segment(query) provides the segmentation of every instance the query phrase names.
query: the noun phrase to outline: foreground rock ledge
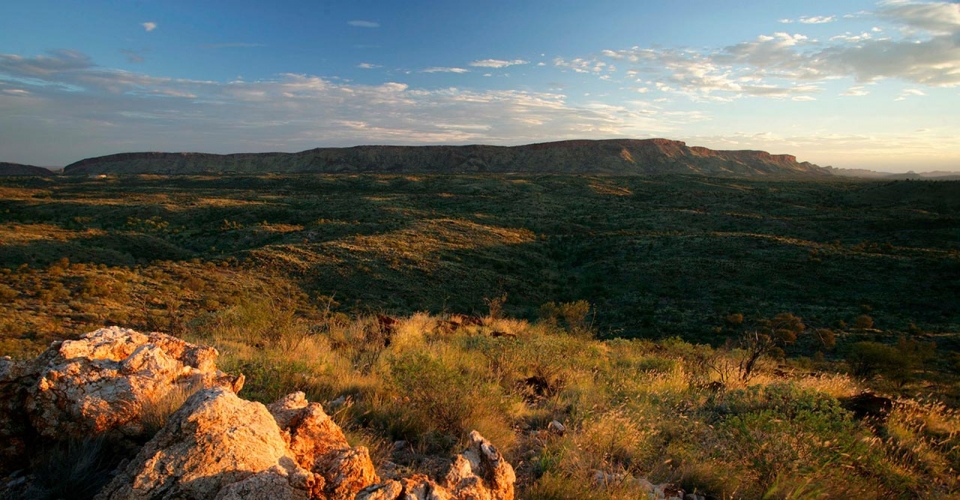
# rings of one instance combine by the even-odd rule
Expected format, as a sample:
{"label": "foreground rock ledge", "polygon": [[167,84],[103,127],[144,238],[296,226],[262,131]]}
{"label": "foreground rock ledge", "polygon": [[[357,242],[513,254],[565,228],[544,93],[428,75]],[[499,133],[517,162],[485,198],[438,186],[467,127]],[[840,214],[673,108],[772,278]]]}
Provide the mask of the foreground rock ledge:
{"label": "foreground rock ledge", "polygon": [[57,342],[33,361],[19,362],[0,357],[0,437],[5,438],[1,466],[8,470],[25,456],[25,443],[89,436],[104,436],[119,440],[143,435],[147,428],[145,413],[177,388],[196,390],[131,460],[121,467],[96,499],[170,499],[174,498],[259,499],[322,499],[411,500],[416,499],[513,500],[515,472],[494,446],[474,430],[467,449],[455,458],[449,473],[439,481],[420,475],[381,483],[366,447],[350,447],[343,433],[318,403],[308,403],[303,393],[293,393],[268,406],[237,397],[244,378],[229,376],[215,369],[216,350],[194,345],[161,333],[143,333],[115,327],[84,334],[79,340]]}

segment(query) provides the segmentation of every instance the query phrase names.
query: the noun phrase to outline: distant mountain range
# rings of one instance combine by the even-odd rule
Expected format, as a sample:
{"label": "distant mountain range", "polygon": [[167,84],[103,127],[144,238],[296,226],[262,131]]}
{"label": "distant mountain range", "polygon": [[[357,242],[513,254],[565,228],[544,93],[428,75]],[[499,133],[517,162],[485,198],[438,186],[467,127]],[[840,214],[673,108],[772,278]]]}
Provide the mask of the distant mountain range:
{"label": "distant mountain range", "polygon": [[[360,146],[344,148],[320,148],[294,153],[251,153],[229,154],[144,152],[115,154],[81,160],[65,167],[61,173],[69,175],[131,174],[278,173],[510,173],[643,175],[650,174],[695,174],[731,177],[849,177],[883,179],[960,179],[960,174],[951,172],[892,174],[865,170],[822,167],[806,162],[798,162],[793,155],[774,155],[763,151],[741,150],[735,151],[713,150],[666,139],[573,140],[507,147],[483,145],[453,146]],[[48,168],[0,162],[0,175],[54,175]]]}
{"label": "distant mountain range", "polygon": [[0,176],[47,176],[54,175],[54,172],[47,168],[14,163],[0,162]]}
{"label": "distant mountain range", "polygon": [[192,174],[223,172],[252,173],[273,172],[362,173],[530,173],[635,175],[650,174],[697,174],[744,177],[795,176],[830,176],[829,171],[787,155],[773,155],[760,151],[717,151],[699,147],[688,147],[684,142],[662,139],[642,140],[576,140],[509,147],[480,145],[460,146],[361,146],[345,148],[319,148],[296,153],[251,153],[222,155],[198,153],[126,153],[82,160],[64,168],[64,174],[117,174],[121,173]]}
{"label": "distant mountain range", "polygon": [[911,171],[906,173],[894,173],[880,172],[863,169],[846,169],[827,166],[825,169],[835,176],[861,178],[896,180],[960,180],[960,173],[956,172],[940,171],[923,172],[919,173]]}

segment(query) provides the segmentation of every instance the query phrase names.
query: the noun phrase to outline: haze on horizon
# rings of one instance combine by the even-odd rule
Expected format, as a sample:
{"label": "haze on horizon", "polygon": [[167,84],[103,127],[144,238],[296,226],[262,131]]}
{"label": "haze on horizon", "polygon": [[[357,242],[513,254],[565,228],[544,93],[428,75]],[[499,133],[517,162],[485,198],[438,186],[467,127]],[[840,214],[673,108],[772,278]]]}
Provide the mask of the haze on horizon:
{"label": "haze on horizon", "polygon": [[831,2],[820,0],[797,2],[744,1],[732,6],[704,0],[681,0],[671,3],[601,0],[593,2],[555,1],[341,2],[290,1],[267,6],[259,2],[90,2],[8,0],[0,4],[0,161],[59,167],[86,157],[134,151],[266,152],[367,144],[482,144],[511,145],[579,138],[590,139],[664,137],[715,149],[755,149],[787,154],[824,166],[891,171],[960,170],[960,3],[901,0]]}

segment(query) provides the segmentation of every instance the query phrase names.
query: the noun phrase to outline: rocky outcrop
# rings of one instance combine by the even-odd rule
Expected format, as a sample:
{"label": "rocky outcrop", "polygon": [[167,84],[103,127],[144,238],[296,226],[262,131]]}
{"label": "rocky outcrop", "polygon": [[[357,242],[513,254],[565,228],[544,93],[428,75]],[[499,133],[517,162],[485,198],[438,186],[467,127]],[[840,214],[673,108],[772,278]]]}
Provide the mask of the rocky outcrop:
{"label": "rocky outcrop", "polygon": [[[468,448],[455,458],[447,476],[439,481],[420,475],[381,482],[367,448],[350,446],[343,432],[318,403],[312,403],[299,391],[266,406],[236,396],[244,379],[226,375],[216,369],[217,351],[158,333],[147,334],[120,328],[104,328],[73,341],[56,342],[36,360],[20,362],[0,358],[0,430],[7,459],[22,460],[31,441],[51,443],[65,438],[104,437],[132,444],[151,438],[124,462],[95,498],[102,500],[197,498],[234,499],[425,499],[513,500],[515,471],[491,443],[473,431]],[[155,435],[145,434],[148,414],[157,402],[184,385],[196,389],[166,419]],[[0,482],[0,497],[25,497],[32,490],[22,470],[14,480]]]}
{"label": "rocky outcrop", "polygon": [[57,439],[114,433],[130,436],[143,434],[145,424],[142,420],[151,405],[161,402],[169,392],[179,387],[199,387],[226,386],[235,392],[242,388],[243,377],[232,378],[217,370],[215,362],[218,354],[215,349],[193,345],[174,337],[158,333],[145,334],[117,327],[110,327],[82,335],[79,339],[56,343],[38,359],[39,363],[28,371],[37,374],[37,380],[26,398],[25,408],[34,428],[44,437]]}
{"label": "rocky outcrop", "polygon": [[158,333],[145,334],[113,326],[85,334],[76,340],[56,342],[35,360],[17,362],[7,358],[0,358],[0,457],[0,472],[20,465],[28,446],[37,439],[58,440],[96,436],[128,437],[141,435],[148,423],[144,421],[172,391],[213,386],[225,386],[236,392],[242,387],[243,377],[229,377],[215,368],[216,350],[191,344],[170,336]]}
{"label": "rocky outcrop", "polygon": [[213,388],[194,393],[170,419],[167,425],[147,443],[123,471],[98,495],[97,499],[206,498],[246,498],[251,495],[267,498],[309,498],[318,496],[323,486],[323,479],[300,466],[292,455],[274,418],[262,404],[242,400],[225,388]]}
{"label": "rocky outcrop", "polygon": [[367,449],[361,446],[350,447],[341,429],[324,411],[320,403],[307,403],[304,393],[298,392],[282,398],[268,407],[280,429],[291,453],[298,465],[319,475],[321,487],[317,488],[330,498],[351,498],[362,489],[379,481]]}
{"label": "rocky outcrop", "polygon": [[357,500],[444,500],[448,499],[469,500],[514,500],[515,471],[490,442],[482,437],[478,432],[474,431],[469,436],[470,442],[467,448],[455,458],[441,485],[423,475],[417,475],[372,486],[362,491],[356,496]]}
{"label": "rocky outcrop", "polygon": [[664,139],[573,140],[511,147],[481,145],[461,146],[360,146],[349,148],[319,148],[296,153],[250,153],[223,155],[199,153],[124,153],[82,160],[64,168],[64,174],[120,174],[124,173],[195,174],[214,172],[264,173],[523,173],[636,175],[657,174],[697,174],[745,177],[794,176],[831,176],[828,171],[806,162],[798,162],[793,155],[774,155],[761,151],[720,151],[699,147],[689,147],[683,142]]}

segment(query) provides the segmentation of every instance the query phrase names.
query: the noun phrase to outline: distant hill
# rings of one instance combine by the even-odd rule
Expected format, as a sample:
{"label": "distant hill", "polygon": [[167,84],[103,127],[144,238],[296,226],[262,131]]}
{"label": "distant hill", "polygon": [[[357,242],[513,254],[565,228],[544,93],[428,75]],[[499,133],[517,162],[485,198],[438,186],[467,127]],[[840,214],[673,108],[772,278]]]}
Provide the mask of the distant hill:
{"label": "distant hill", "polygon": [[54,175],[52,171],[46,168],[28,165],[18,164],[14,163],[0,162],[0,176],[47,176]]}
{"label": "distant hill", "polygon": [[847,177],[892,180],[960,180],[960,173],[956,172],[941,171],[921,172],[919,173],[911,171],[906,173],[896,173],[880,172],[863,169],[851,169],[837,168],[830,166],[823,167],[833,175],[841,177]]}
{"label": "distant hill", "polygon": [[700,147],[689,147],[683,142],[664,139],[626,140],[574,140],[509,147],[481,145],[457,146],[361,146],[346,148],[319,148],[296,153],[248,153],[223,155],[200,153],[124,153],[82,160],[64,168],[64,174],[193,174],[222,172],[255,173],[273,172],[282,173],[308,172],[327,173],[523,173],[594,174],[640,175],[645,174],[697,174],[739,177],[813,176],[824,177],[831,175],[827,170],[807,162],[798,162],[792,155],[774,155],[761,151],[718,151]]}

